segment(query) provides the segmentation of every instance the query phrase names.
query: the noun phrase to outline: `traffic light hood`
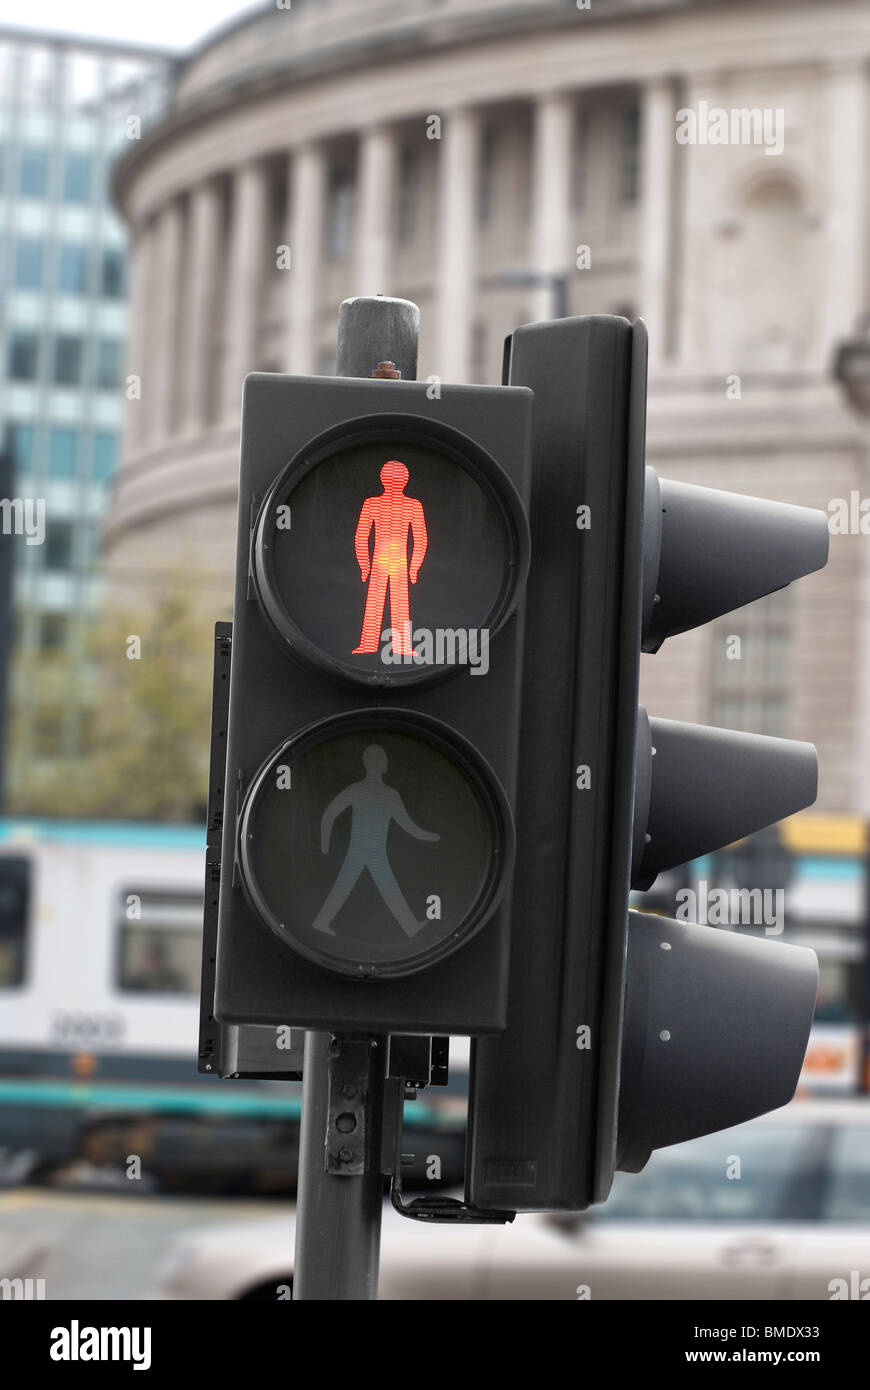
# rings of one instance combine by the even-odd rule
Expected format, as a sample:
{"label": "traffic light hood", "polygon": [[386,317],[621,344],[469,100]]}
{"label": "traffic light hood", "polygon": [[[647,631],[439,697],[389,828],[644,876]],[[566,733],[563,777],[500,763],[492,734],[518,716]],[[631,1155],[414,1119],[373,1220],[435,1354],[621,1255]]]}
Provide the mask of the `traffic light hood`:
{"label": "traffic light hood", "polygon": [[660,479],[653,468],[646,466],[644,502],[642,650],[655,653],[667,638],[697,627],[783,587],[794,580],[822,568],[828,559],[828,516],[818,510]]}
{"label": "traffic light hood", "polygon": [[659,873],[731,843],[812,804],[817,795],[818,759],[814,745],[790,740],[648,717],[642,706],[638,712],[636,770],[631,883],[634,890],[648,890]]}
{"label": "traffic light hood", "polygon": [[804,1057],[817,994],[818,964],[812,950],[721,929],[634,912],[629,913],[627,975],[617,1137],[617,1169],[640,1172],[653,1150],[734,1126],[787,1103],[794,1094]]}

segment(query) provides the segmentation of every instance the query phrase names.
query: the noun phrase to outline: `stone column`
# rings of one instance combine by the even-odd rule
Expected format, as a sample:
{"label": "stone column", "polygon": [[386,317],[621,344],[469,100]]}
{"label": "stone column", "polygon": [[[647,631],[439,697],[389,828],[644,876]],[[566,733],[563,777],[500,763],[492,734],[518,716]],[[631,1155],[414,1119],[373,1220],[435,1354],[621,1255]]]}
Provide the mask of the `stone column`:
{"label": "stone column", "polygon": [[[833,62],[828,69],[827,114],[827,165],[829,181],[827,204],[827,291],[825,296],[824,333],[818,365],[828,366],[836,342],[853,332],[857,317],[866,310],[864,266],[866,165],[866,72],[858,57]],[[785,147],[788,151],[788,123],[786,115]]]}
{"label": "stone column", "polygon": [[[674,129],[675,155],[675,182],[674,215],[679,243],[679,255],[673,268],[672,293],[674,301],[673,345],[675,355],[684,369],[693,373],[710,367],[709,355],[710,342],[705,333],[710,293],[710,274],[704,258],[709,252],[710,216],[705,185],[704,157],[706,150],[695,144],[676,145],[676,119]],[[677,109],[699,109],[699,101],[709,99],[709,82],[702,77],[679,81],[676,100]]]}
{"label": "stone column", "polygon": [[438,356],[435,363],[437,374],[446,382],[467,382],[470,375],[471,328],[475,273],[475,203],[479,133],[477,113],[461,107],[450,113],[445,120],[440,153],[439,222],[439,257]]}
{"label": "stone column", "polygon": [[166,441],[172,433],[176,422],[176,385],[178,358],[179,301],[183,230],[182,206],[174,199],[160,212],[156,229],[156,247],[145,313],[153,313],[154,319],[150,334],[142,385],[142,403],[146,424],[146,440],[149,445],[158,445]]}
{"label": "stone column", "polygon": [[[149,311],[150,279],[154,255],[155,229],[152,222],[143,222],[133,233],[130,255],[130,289],[128,329],[125,357],[125,393],[127,390],[126,378],[132,375],[138,377],[141,384],[147,372],[150,315]],[[141,398],[130,399],[125,395],[124,406],[124,454],[127,459],[139,451],[146,439],[146,406]]]}
{"label": "stone column", "polygon": [[358,172],[358,202],[355,295],[392,294],[390,253],[393,236],[396,147],[394,130],[390,127],[374,126],[363,131],[360,141]]}
{"label": "stone column", "polygon": [[212,395],[210,378],[215,358],[214,350],[217,325],[215,306],[219,299],[221,209],[218,186],[210,181],[199,185],[191,193],[188,225],[186,273],[182,302],[183,306],[181,331],[185,369],[181,415],[182,428],[195,435],[209,424],[209,406]]}
{"label": "stone column", "polygon": [[659,76],[646,83],[642,95],[641,137],[642,141],[640,251],[639,283],[640,289],[639,311],[649,330],[650,366],[654,365],[667,357],[674,333],[671,286],[674,231],[676,116],[675,87],[671,78]]}
{"label": "stone column", "polygon": [[574,98],[567,93],[548,93],[537,101],[534,112],[532,171],[532,269],[546,275],[546,281],[534,289],[532,297],[532,320],[548,319],[553,316],[555,302],[553,279],[555,274],[570,275],[575,263],[575,241],[571,229],[571,184],[574,128],[576,105]]}
{"label": "stone column", "polygon": [[222,407],[221,414],[227,423],[238,422],[244,376],[257,367],[258,327],[260,292],[267,263],[272,263],[278,250],[269,241],[269,190],[266,165],[257,161],[249,161],[235,170],[232,183],[225,309]]}
{"label": "stone column", "polygon": [[326,183],[326,162],[322,148],[308,143],[292,152],[288,181],[289,199],[287,244],[290,248],[291,266],[284,273],[287,279],[286,303],[287,307],[285,370],[295,374],[316,373],[318,365],[318,326],[319,286]]}

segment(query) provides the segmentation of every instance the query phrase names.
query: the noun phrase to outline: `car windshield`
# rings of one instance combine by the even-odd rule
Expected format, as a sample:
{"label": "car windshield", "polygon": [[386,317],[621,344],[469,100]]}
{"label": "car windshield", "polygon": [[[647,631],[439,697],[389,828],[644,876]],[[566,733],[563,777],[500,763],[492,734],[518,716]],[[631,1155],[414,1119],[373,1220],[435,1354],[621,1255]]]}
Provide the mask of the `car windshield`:
{"label": "car windshield", "polygon": [[589,1213],[596,1220],[637,1220],[756,1221],[776,1219],[789,1207],[789,1215],[810,1215],[809,1211],[794,1210],[794,1202],[788,1200],[797,1189],[802,1157],[807,1150],[810,1136],[806,1125],[742,1126],[655,1152],[644,1170],[637,1174],[617,1172],[608,1202]]}

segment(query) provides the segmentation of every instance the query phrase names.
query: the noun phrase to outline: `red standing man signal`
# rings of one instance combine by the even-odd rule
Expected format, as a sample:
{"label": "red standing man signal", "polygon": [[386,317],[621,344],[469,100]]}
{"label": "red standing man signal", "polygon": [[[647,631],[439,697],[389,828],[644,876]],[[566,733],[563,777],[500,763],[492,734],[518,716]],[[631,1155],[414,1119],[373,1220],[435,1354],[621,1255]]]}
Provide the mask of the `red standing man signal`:
{"label": "red standing man signal", "polygon": [[[379,471],[384,493],[365,499],[355,531],[355,551],[363,582],[369,584],[360,641],[353,654],[374,653],[378,651],[382,628],[388,586],[390,602],[390,625],[393,631],[393,651],[397,654],[412,655],[408,581],[415,584],[426,552],[428,540],[423,507],[419,500],[405,496],[404,490],[409,480],[409,470],[400,460],[388,460]],[[410,563],[408,557],[409,531],[413,540]],[[374,527],[373,551],[370,558],[369,541]]]}

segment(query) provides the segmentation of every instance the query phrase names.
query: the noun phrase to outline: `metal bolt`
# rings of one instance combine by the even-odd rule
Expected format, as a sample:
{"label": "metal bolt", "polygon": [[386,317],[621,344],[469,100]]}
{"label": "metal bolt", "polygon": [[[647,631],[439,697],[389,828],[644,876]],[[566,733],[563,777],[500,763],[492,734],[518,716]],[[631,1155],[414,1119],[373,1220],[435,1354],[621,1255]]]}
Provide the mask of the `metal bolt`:
{"label": "metal bolt", "polygon": [[352,1099],[357,1095],[357,1087],[352,1083],[345,1083],[342,1087],[342,1094],[345,1098]]}
{"label": "metal bolt", "polygon": [[401,371],[397,369],[394,361],[380,361],[377,367],[372,373],[372,378],[385,379],[401,379],[402,375]]}
{"label": "metal bolt", "polygon": [[349,1148],[345,1147],[339,1150],[338,1155],[339,1160],[343,1163],[349,1163],[352,1159],[352,1152]]}

